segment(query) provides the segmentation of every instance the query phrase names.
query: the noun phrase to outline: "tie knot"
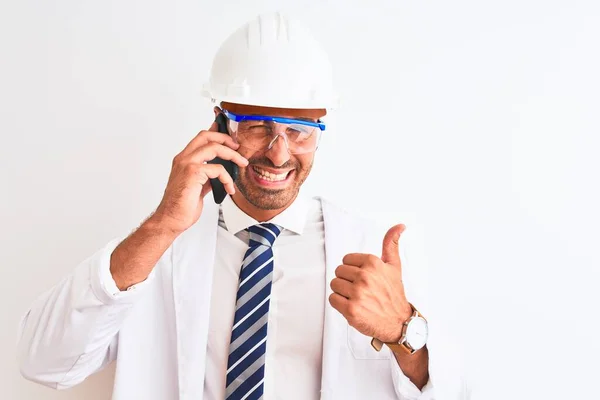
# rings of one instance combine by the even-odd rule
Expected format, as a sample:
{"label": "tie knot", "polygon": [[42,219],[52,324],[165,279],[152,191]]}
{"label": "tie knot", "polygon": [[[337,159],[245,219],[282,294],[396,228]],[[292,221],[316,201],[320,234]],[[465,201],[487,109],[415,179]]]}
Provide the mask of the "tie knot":
{"label": "tie knot", "polygon": [[271,247],[274,244],[275,240],[282,230],[282,228],[277,225],[270,223],[264,223],[262,224],[254,225],[248,228],[250,235],[250,245],[263,245]]}

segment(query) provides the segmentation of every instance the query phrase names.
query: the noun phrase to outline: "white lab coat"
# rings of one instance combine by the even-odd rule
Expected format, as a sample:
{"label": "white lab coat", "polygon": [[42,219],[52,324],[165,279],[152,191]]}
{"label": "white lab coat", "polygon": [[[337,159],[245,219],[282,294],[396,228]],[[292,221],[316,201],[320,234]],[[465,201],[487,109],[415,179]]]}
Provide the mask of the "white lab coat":
{"label": "white lab coat", "polygon": [[[210,201],[205,201],[205,207],[199,221],[176,239],[160,260],[149,278],[134,290],[113,296],[101,283],[101,272],[108,269],[111,253],[120,240],[115,240],[78,266],[74,272],[36,300],[23,319],[20,331],[19,352],[21,372],[25,378],[58,389],[76,385],[114,360],[117,364],[113,393],[113,400],[143,399],[148,400],[202,400],[204,380],[212,278],[218,226],[218,207]],[[387,347],[378,353],[371,348],[369,339],[349,326],[343,316],[326,302],[323,350],[321,399],[397,399],[391,372],[393,356]],[[344,255],[351,252],[367,252],[380,255],[382,239],[385,232],[321,199],[325,226],[326,278],[329,283]],[[451,346],[436,330],[435,322],[430,320],[430,374],[436,399],[464,400],[468,398],[464,375]],[[405,282],[407,292],[411,292],[409,282]],[[327,284],[327,298],[331,290]]]}

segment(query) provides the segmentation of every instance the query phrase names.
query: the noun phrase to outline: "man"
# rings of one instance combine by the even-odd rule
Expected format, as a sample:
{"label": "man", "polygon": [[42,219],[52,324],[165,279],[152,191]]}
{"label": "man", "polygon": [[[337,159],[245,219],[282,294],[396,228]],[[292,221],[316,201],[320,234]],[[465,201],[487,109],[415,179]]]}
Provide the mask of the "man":
{"label": "man", "polygon": [[[113,399],[367,399],[467,399],[465,383],[447,349],[428,341],[427,321],[407,299],[398,244],[405,225],[395,225],[384,234],[370,224],[343,212],[322,198],[305,199],[299,189],[310,172],[328,110],[335,102],[330,66],[324,51],[303,26],[277,13],[259,16],[231,35],[222,45],[215,59],[206,93],[220,104],[214,110],[216,119],[224,120],[227,135],[216,121],[208,130],[200,132],[175,158],[162,202],[147,220],[127,238],[114,240],[81,264],[69,276],[39,298],[22,320],[19,350],[22,374],[29,379],[57,389],[74,386],[113,361],[117,361]],[[218,190],[219,181],[229,195],[220,205],[210,200],[211,189]],[[211,162],[217,158],[234,164],[238,171],[235,181],[224,165]]]}

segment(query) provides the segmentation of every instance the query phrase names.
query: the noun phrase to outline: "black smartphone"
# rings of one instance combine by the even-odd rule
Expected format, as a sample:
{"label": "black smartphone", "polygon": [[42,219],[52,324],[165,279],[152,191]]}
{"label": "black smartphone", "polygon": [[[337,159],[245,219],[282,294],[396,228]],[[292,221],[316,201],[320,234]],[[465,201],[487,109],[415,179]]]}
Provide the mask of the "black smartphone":
{"label": "black smartphone", "polygon": [[[209,164],[220,164],[224,166],[225,170],[229,173],[235,183],[238,176],[239,168],[233,161],[222,159],[218,157],[208,162]],[[210,179],[214,201],[218,204],[221,204],[227,194],[224,186],[219,179]],[[227,126],[226,117],[221,113],[219,113],[216,118],[216,122],[218,127],[218,131],[230,135]]]}

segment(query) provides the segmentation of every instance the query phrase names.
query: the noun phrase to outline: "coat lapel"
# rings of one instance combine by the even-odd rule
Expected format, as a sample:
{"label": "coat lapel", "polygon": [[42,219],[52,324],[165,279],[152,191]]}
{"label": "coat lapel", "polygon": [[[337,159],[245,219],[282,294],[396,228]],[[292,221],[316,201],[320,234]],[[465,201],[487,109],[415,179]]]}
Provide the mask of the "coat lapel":
{"label": "coat lapel", "polygon": [[205,361],[210,311],[210,303],[218,225],[218,206],[212,202],[205,200],[203,212],[199,221],[181,235],[173,244],[172,264],[173,268],[173,290],[177,339],[179,400],[202,399],[205,373]]}
{"label": "coat lapel", "polygon": [[347,345],[347,322],[343,316],[329,304],[329,297],[332,292],[330,285],[331,280],[335,277],[335,270],[342,262],[343,257],[350,252],[361,252],[365,244],[365,237],[363,227],[350,215],[339,209],[323,198],[319,198],[322,204],[325,235],[326,274],[325,312],[324,323],[321,400],[334,399],[336,387],[340,384],[338,377],[338,372],[341,367],[340,362],[340,353]]}

